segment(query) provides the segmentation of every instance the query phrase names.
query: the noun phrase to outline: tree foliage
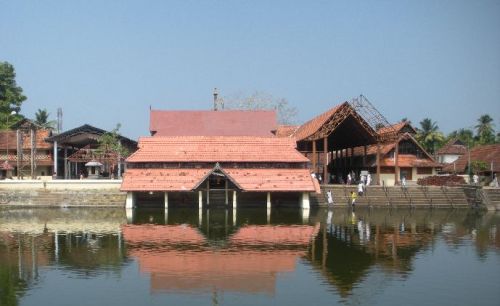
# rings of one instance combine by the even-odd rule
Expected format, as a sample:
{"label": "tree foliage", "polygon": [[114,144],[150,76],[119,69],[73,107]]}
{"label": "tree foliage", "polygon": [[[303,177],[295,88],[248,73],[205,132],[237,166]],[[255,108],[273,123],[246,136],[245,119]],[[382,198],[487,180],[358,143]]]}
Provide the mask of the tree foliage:
{"label": "tree foliage", "polygon": [[430,118],[424,118],[420,123],[420,128],[417,128],[417,136],[416,134],[417,139],[420,143],[428,152],[433,153],[444,143],[445,138],[443,134],[439,130],[437,123],[432,121]]}
{"label": "tree foliage", "polygon": [[477,133],[476,138],[480,144],[491,144],[495,142],[495,132],[494,127],[493,118],[487,114],[486,114],[479,116],[481,117],[477,120],[478,124],[475,126]]}
{"label": "tree foliage", "polygon": [[[23,118],[19,113],[22,104],[27,98],[23,95],[23,91],[21,87],[17,85],[15,78],[16,76],[14,68],[9,62],[0,62],[0,129],[8,128],[7,123],[10,126]],[[16,112],[16,114],[12,116],[12,112]]]}
{"label": "tree foliage", "polygon": [[122,124],[118,123],[114,129],[110,132],[107,132],[100,136],[98,140],[99,145],[97,149],[97,153],[113,152],[123,157],[127,156],[129,153],[127,149],[121,145],[120,141],[120,137],[119,130]]}
{"label": "tree foliage", "polygon": [[292,124],[296,123],[297,109],[289,104],[285,98],[276,98],[267,93],[257,91],[247,97],[241,94],[223,98],[224,107],[228,109],[251,110],[275,110],[277,113],[279,124]]}
{"label": "tree foliage", "polygon": [[447,141],[451,140],[452,139],[457,139],[464,143],[464,144],[469,146],[472,147],[475,143],[474,135],[473,131],[469,129],[461,128],[461,129],[451,132],[447,137]]}
{"label": "tree foliage", "polygon": [[41,127],[47,129],[54,129],[56,123],[57,122],[53,120],[49,121],[49,117],[50,113],[45,109],[38,109],[36,113],[35,114],[35,123],[39,125]]}

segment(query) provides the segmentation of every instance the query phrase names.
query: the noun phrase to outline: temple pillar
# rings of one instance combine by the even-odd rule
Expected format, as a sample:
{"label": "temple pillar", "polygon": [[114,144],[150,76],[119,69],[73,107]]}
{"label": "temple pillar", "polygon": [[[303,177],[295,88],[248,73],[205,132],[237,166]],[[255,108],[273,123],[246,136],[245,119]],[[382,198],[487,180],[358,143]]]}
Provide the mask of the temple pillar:
{"label": "temple pillar", "polygon": [[57,166],[58,162],[57,145],[57,141],[54,141],[53,156],[54,160],[53,173],[56,178],[57,178]]}
{"label": "temple pillar", "polygon": [[201,189],[199,192],[198,190],[199,209],[201,210],[203,206],[203,201],[202,203],[203,195]]}
{"label": "temple pillar", "polygon": [[271,207],[271,193],[269,192],[267,192],[267,198],[266,207],[267,217],[267,221],[268,225],[270,223]]}
{"label": "temple pillar", "polygon": [[236,224],[237,210],[237,194],[236,190],[233,190],[232,206],[233,212],[233,226],[237,225]]}
{"label": "temple pillar", "polygon": [[305,209],[309,209],[310,207],[309,193],[307,192],[303,192],[302,195],[301,208]]}
{"label": "temple pillar", "polygon": [[127,191],[126,202],[126,209],[130,209],[134,208],[135,204],[135,197],[133,192],[129,191],[128,193]]}

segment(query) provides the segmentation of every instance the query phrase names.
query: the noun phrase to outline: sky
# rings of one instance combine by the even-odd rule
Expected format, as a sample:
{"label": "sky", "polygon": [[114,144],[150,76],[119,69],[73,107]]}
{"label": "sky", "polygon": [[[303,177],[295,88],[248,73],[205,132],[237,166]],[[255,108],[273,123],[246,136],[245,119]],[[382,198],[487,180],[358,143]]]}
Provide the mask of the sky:
{"label": "sky", "polygon": [[63,109],[63,129],[67,130],[86,123],[105,129],[112,129],[120,122],[122,135],[135,139],[142,135],[148,135],[149,109],[195,110],[212,108],[213,88],[218,87],[221,96],[249,95],[258,90],[285,100],[298,109],[297,123],[302,123],[338,104],[363,94],[392,123],[408,117],[416,126],[423,118],[430,117],[446,134],[457,128],[474,126],[480,114],[488,114],[494,118],[496,129],[500,129],[500,0],[338,1],[212,1],[208,0],[154,1],[8,1],[0,0],[0,61],[7,61],[15,66],[18,82],[28,99],[20,110],[26,117],[33,117],[37,109],[46,108],[54,120],[59,106]]}

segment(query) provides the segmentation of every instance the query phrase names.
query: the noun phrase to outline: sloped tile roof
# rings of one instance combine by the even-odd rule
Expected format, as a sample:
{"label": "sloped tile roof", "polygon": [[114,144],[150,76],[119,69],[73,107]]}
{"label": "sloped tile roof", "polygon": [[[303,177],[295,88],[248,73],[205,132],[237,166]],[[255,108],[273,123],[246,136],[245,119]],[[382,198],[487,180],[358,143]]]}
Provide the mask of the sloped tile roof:
{"label": "sloped tile roof", "polygon": [[127,162],[306,162],[309,160],[295,149],[296,144],[294,139],[273,137],[225,136],[213,136],[167,137],[156,136],[152,137],[144,137],[139,139],[139,149],[127,159]]}
{"label": "sloped tile roof", "polygon": [[273,136],[272,131],[276,130],[278,125],[275,110],[259,110],[253,111],[233,110],[211,111],[168,111],[152,110],[150,113],[150,132],[156,136],[261,136],[265,137]]}
{"label": "sloped tile roof", "polygon": [[452,139],[436,152],[438,153],[436,154],[441,155],[451,154],[454,155],[462,155],[467,153],[467,147],[460,142],[460,141],[456,139]]}
{"label": "sloped tile roof", "polygon": [[297,130],[293,135],[298,141],[306,138],[312,135],[320,129],[343,105],[348,104],[347,102],[344,102],[319,115],[300,126]]}
{"label": "sloped tile roof", "polygon": [[403,129],[403,128],[408,127],[413,133],[417,133],[416,132],[415,128],[411,125],[409,121],[403,121],[396,123],[389,126],[383,127],[377,130],[377,133],[381,135],[384,134],[396,132],[397,133],[401,133]]}
{"label": "sloped tile roof", "polygon": [[[423,158],[418,158],[417,156],[408,154],[399,154],[398,157],[398,166],[401,167],[438,167],[441,165],[440,164],[429,159]],[[393,158],[386,157],[381,159],[381,166],[395,166],[395,162],[394,158]]]}
{"label": "sloped tile roof", "polygon": [[300,128],[300,125],[279,125],[276,131],[276,136],[279,137],[289,137],[293,136],[296,131]]}
{"label": "sloped tile roof", "polygon": [[121,191],[191,191],[195,186],[211,169],[127,169],[124,175],[121,187]]}
{"label": "sloped tile roof", "polygon": [[[494,144],[490,145],[486,145],[480,146],[475,147],[470,150],[470,161],[484,161],[487,165],[487,171],[490,171],[491,163],[493,163],[493,171],[498,173],[500,170],[500,144]],[[465,173],[468,163],[468,154],[464,154],[453,163],[446,165],[443,169],[443,171],[448,172],[453,172],[455,168],[455,170],[460,173]]]}
{"label": "sloped tile roof", "polygon": [[[123,179],[121,190],[124,191],[192,191],[199,183],[213,169],[127,169]],[[314,191],[314,185],[308,169],[223,169],[244,191]]]}
{"label": "sloped tile roof", "polygon": [[245,191],[315,191],[315,190],[312,178],[308,169],[224,169]]}

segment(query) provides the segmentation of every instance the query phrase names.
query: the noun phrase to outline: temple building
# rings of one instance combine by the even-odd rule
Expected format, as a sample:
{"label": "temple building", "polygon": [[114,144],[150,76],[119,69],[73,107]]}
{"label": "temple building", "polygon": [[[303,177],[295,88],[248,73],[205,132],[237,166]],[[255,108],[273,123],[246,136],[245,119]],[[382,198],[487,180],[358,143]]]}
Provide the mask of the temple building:
{"label": "temple building", "polygon": [[[359,180],[361,173],[371,173],[374,184],[397,185],[403,176],[408,181],[415,181],[421,177],[436,174],[440,166],[418,143],[414,137],[416,130],[406,121],[391,125],[369,104],[360,104],[345,102],[298,126],[279,126],[275,134],[279,137],[295,139],[299,151],[309,158],[312,172],[322,179],[322,183],[346,183],[349,174],[354,182]],[[371,110],[366,113],[360,113],[367,108]]]}
{"label": "temple building", "polygon": [[238,203],[266,203],[269,209],[271,204],[300,203],[305,208],[309,208],[309,192],[315,192],[319,187],[314,182],[307,165],[308,159],[295,150],[295,140],[272,137],[240,136],[154,136],[139,138],[139,149],[127,159],[127,167],[121,188],[122,191],[127,191],[127,207],[152,203],[164,203],[166,208],[171,203],[183,204],[196,203],[201,207],[205,205],[230,204],[235,208]]}
{"label": "temple building", "polygon": [[467,153],[467,147],[465,143],[458,139],[452,139],[436,152],[437,158],[440,163],[446,164],[450,164],[454,162],[462,156]]}

